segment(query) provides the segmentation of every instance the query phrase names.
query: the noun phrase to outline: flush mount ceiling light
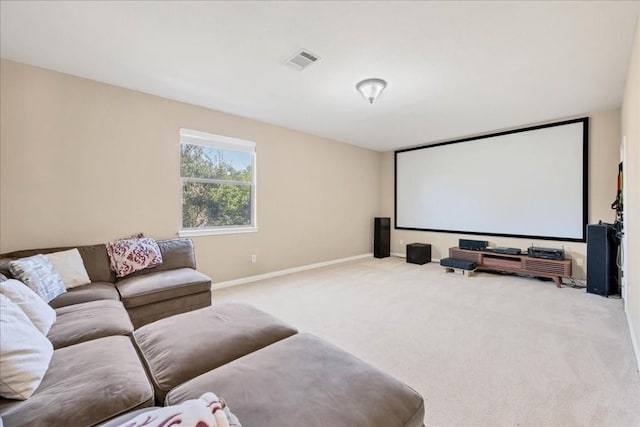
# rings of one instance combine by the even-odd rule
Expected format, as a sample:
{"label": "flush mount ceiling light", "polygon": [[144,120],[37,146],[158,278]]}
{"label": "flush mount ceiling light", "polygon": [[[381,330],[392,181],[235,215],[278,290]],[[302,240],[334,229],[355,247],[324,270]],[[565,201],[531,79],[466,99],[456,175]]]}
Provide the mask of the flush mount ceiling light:
{"label": "flush mount ceiling light", "polygon": [[356,85],[356,89],[372,104],[380,94],[387,84],[388,83],[384,80],[376,78],[372,78],[370,79],[366,79],[361,81]]}

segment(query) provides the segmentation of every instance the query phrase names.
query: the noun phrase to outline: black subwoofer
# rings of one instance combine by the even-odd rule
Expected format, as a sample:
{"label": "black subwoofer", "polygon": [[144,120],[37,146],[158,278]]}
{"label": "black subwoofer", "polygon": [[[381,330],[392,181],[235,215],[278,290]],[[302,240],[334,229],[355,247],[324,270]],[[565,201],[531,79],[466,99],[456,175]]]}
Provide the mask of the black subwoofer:
{"label": "black subwoofer", "polygon": [[618,270],[617,261],[616,263],[619,242],[615,234],[616,232],[614,227],[608,224],[594,224],[587,226],[587,292],[604,296],[606,296],[619,293]]}
{"label": "black subwoofer", "polygon": [[425,264],[431,262],[431,244],[413,243],[407,245],[406,252],[406,260],[408,263],[421,264],[419,265]]}
{"label": "black subwoofer", "polygon": [[374,257],[379,258],[390,257],[390,218],[386,217],[378,217],[374,219]]}

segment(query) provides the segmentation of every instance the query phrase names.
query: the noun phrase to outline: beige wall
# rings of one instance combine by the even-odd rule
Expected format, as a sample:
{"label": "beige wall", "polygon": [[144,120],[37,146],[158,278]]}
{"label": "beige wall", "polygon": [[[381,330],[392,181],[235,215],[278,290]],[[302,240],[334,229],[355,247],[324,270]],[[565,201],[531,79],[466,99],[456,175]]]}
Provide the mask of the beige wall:
{"label": "beige wall", "polygon": [[622,134],[626,139],[627,161],[623,168],[626,176],[626,199],[624,200],[625,230],[627,241],[626,265],[627,295],[625,306],[634,343],[637,360],[640,368],[640,230],[640,74],[640,17],[636,29],[633,50],[627,77],[622,109]]}
{"label": "beige wall", "polygon": [[[258,157],[258,233],[195,237],[198,267],[217,282],[370,252],[372,219],[376,215],[393,216],[393,152],[382,154],[275,126],[63,74],[2,60],[0,72],[0,252],[29,248],[102,242],[141,231],[157,238],[175,237],[180,224],[178,129],[183,127],[256,141]],[[628,181],[625,226],[629,243],[627,260],[640,260],[640,134],[640,30],[637,30],[622,109],[591,114],[590,175],[590,222],[614,219],[609,206],[613,199],[619,141],[626,135],[628,160],[625,170]],[[431,242],[435,259],[441,257],[465,235],[392,230],[392,252],[405,252],[399,242]],[[626,306],[637,349],[640,342],[640,266],[636,262],[627,263],[628,295]],[[585,244],[563,243],[574,261],[574,276],[584,278]],[[531,240],[487,237],[491,244],[527,248]],[[555,242],[533,241],[537,244],[552,246]],[[257,264],[251,264],[251,254],[257,254]]]}
{"label": "beige wall", "polygon": [[[609,208],[615,197],[617,172],[619,160],[620,130],[620,109],[590,114],[589,179],[589,223],[601,220],[612,223],[615,219],[615,212]],[[491,236],[481,236],[445,233],[424,232],[392,229],[392,252],[404,254],[406,244],[416,242],[430,243],[432,247],[432,257],[439,259],[448,256],[448,248],[458,245],[458,239],[465,238],[487,240],[494,246],[516,247],[525,249],[532,245],[548,247],[563,247],[573,262],[572,270],[574,278],[581,279],[585,277],[586,244],[582,243],[510,238]],[[383,153],[381,180],[382,180],[382,214],[393,218],[394,208],[394,152]]]}
{"label": "beige wall", "polygon": [[[2,60],[0,72],[0,252],[39,247],[98,243],[141,232],[159,239],[176,236],[180,225],[179,132],[180,127],[255,141],[257,145],[257,233],[194,237],[198,267],[217,282],[371,252],[372,223],[379,207],[379,191],[380,153],[243,118],[88,80],[8,61]],[[257,263],[251,264],[251,254],[257,254]]]}

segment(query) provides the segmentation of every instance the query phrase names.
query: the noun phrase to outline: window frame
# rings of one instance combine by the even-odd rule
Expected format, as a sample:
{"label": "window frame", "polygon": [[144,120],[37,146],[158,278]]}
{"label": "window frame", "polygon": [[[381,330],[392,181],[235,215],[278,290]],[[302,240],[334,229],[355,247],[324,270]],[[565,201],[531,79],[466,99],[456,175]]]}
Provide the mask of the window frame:
{"label": "window frame", "polygon": [[[183,177],[180,170],[180,227],[178,233],[180,237],[227,234],[250,233],[258,231],[257,220],[257,191],[256,146],[255,142],[183,128],[180,131],[180,138],[178,146],[180,156],[182,144],[196,145],[225,150],[246,152],[252,155],[252,176],[250,182],[203,178]],[[183,224],[184,185],[189,182],[249,186],[251,195],[251,225],[213,226],[190,228],[184,228]]]}

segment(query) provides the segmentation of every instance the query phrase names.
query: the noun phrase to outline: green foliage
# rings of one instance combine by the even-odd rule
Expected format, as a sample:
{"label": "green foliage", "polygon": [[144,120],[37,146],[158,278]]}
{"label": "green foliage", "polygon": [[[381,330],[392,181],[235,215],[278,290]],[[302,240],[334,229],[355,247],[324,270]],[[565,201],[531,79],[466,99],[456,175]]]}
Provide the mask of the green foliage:
{"label": "green foliage", "polygon": [[186,144],[181,144],[181,177],[186,178],[197,178],[209,180],[216,180],[216,182],[191,182],[187,181],[183,183],[183,228],[192,228],[218,226],[251,225],[251,196],[252,168],[251,164],[241,169],[236,169],[230,161],[225,161],[225,150]]}

